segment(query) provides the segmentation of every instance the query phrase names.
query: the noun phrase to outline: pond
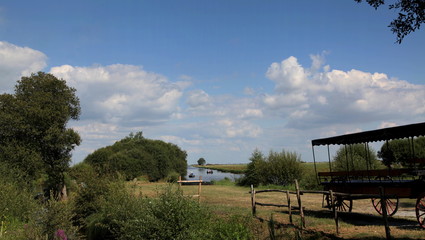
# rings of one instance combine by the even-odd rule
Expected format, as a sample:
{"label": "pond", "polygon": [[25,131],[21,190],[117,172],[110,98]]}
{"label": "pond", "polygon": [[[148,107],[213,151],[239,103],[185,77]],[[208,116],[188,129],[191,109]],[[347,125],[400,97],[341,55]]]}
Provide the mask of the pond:
{"label": "pond", "polygon": [[[227,177],[228,178],[233,181],[243,176],[243,174],[238,174],[223,172],[216,170],[212,170],[214,174],[207,174],[207,170],[211,169],[199,168],[191,166],[188,166],[187,171],[186,179],[189,180],[198,180],[200,176],[202,176],[202,180],[206,182],[217,181],[221,180]],[[192,173],[196,176],[193,178],[189,178],[189,173]]]}

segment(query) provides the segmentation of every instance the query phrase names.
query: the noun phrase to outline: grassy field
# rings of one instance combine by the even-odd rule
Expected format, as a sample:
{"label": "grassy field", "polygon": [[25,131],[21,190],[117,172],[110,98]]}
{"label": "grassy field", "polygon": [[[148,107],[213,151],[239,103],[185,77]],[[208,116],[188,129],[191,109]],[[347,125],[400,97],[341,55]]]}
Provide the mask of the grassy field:
{"label": "grassy field", "polygon": [[[245,173],[245,172],[247,168],[247,164],[209,164],[204,166],[200,165],[193,165],[194,167],[211,169],[216,170],[218,170],[224,172],[237,173],[235,174]],[[329,166],[328,162],[317,162],[316,165],[317,171],[329,171]],[[310,169],[314,170],[314,163],[310,162],[305,162],[307,163],[303,163],[306,169]]]}
{"label": "grassy field", "polygon": [[228,172],[238,174],[242,174],[246,171],[247,167],[247,164],[209,164],[204,166],[200,165],[193,165],[194,167],[210,169],[216,170],[224,172]]}
{"label": "grassy field", "polygon": [[[307,194],[302,196],[303,205],[305,208],[307,230],[301,233],[302,239],[385,239],[385,230],[383,226],[383,219],[375,212],[370,200],[356,200],[353,204],[353,213],[340,214],[340,234],[336,236],[335,224],[330,211],[322,208],[322,196],[315,194]],[[257,207],[257,218],[251,217],[251,201],[249,191],[250,189],[246,187],[240,187],[229,184],[227,185],[208,185],[202,186],[201,204],[207,208],[213,213],[225,217],[229,217],[233,215],[241,215],[251,218],[253,222],[252,227],[258,239],[269,239],[269,222],[271,215],[276,223],[275,226],[276,235],[285,236],[292,234],[294,240],[296,234],[299,230],[289,225],[289,220],[288,213],[286,208],[263,207]],[[414,200],[410,200],[402,199],[399,211],[394,217],[389,220],[392,238],[397,239],[425,239],[425,231],[420,229],[416,221],[414,213]],[[165,183],[151,183],[133,182],[129,184],[135,193],[145,196],[155,196],[157,192],[167,184]],[[257,195],[256,202],[286,204],[286,199],[282,193],[263,193]],[[181,186],[185,195],[192,195],[197,194],[198,186]],[[294,222],[296,226],[299,226],[300,219],[297,211],[295,211]],[[296,206],[296,197],[291,194],[291,199]],[[314,238],[308,238],[312,236],[321,236]],[[286,239],[284,236],[278,239]],[[177,187],[177,183],[173,186]]]}

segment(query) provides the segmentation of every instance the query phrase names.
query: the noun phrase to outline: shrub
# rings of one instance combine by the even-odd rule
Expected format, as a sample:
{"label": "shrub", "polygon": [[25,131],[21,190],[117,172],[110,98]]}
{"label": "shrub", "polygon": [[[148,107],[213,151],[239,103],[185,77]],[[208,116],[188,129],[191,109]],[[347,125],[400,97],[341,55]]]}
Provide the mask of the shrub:
{"label": "shrub", "polygon": [[122,240],[155,239],[161,240],[164,239],[189,240],[194,239],[251,239],[252,235],[248,226],[251,223],[250,218],[236,217],[231,217],[230,219],[214,218],[205,206],[201,206],[190,197],[183,196],[182,191],[170,185],[160,191],[158,196],[154,198],[139,197],[135,197],[128,192],[122,183],[116,182],[108,185],[109,193],[102,201],[101,208],[98,212],[94,213],[87,218],[87,239],[118,239]]}
{"label": "shrub", "polygon": [[37,202],[34,199],[34,195],[29,189],[29,185],[26,185],[24,181],[19,181],[20,172],[21,171],[9,168],[7,164],[0,163],[0,217],[6,217],[10,219],[16,219],[20,221],[27,221],[29,216],[31,212],[38,208]]}
{"label": "shrub", "polygon": [[51,240],[55,239],[80,239],[79,232],[78,234],[79,228],[73,225],[72,219],[74,218],[73,207],[73,201],[57,201],[50,197],[50,199],[43,208],[33,214],[30,222],[26,226],[24,233],[27,239],[47,239]]}
{"label": "shrub", "polygon": [[251,157],[251,161],[248,165],[246,175],[238,182],[242,185],[251,185],[258,186],[259,184],[268,185],[266,184],[284,185],[292,184],[295,179],[300,180],[303,174],[303,169],[300,158],[296,153],[283,151],[278,153],[276,152],[270,151],[269,155],[265,157],[263,155],[259,150],[255,150]]}
{"label": "shrub", "polygon": [[173,172],[170,172],[166,178],[167,182],[172,183],[176,183],[179,179],[180,174],[175,171],[171,171]]}

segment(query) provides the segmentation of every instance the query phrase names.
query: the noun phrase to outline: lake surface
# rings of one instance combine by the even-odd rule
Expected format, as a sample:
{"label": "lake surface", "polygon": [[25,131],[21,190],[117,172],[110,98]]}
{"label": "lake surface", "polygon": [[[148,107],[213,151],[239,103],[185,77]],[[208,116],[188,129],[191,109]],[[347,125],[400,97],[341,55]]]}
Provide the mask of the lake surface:
{"label": "lake surface", "polygon": [[[209,170],[210,169],[201,168],[197,168],[192,166],[188,166],[187,171],[186,179],[189,180],[198,180],[200,175],[201,177],[202,175],[202,180],[207,182],[214,181],[218,181],[223,179],[226,177],[234,181],[239,178],[243,176],[243,174],[238,174],[223,172],[216,170],[212,170],[214,174],[207,174],[207,170]],[[195,176],[194,178],[189,178],[189,174],[192,172]]]}

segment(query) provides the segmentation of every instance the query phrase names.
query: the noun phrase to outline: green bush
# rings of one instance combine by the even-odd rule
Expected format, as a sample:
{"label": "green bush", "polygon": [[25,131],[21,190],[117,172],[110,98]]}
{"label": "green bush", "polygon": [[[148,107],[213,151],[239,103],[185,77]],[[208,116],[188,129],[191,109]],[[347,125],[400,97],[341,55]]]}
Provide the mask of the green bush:
{"label": "green bush", "polygon": [[116,183],[109,184],[109,193],[102,201],[101,207],[98,212],[94,213],[87,218],[87,239],[112,239],[127,240],[150,239],[154,240],[171,239],[181,240],[210,239],[252,239],[252,234],[247,226],[251,223],[248,218],[237,217],[233,217],[227,220],[212,216],[206,207],[201,205],[189,197],[183,196],[181,190],[170,185],[160,191],[157,197],[152,198],[142,197],[135,197],[128,192],[122,183]]}
{"label": "green bush", "polygon": [[15,219],[21,221],[27,221],[29,216],[31,212],[38,208],[37,202],[34,199],[34,194],[29,189],[30,186],[25,183],[25,181],[19,181],[20,171],[9,167],[7,164],[1,163],[0,164],[0,217],[5,217],[9,219]]}
{"label": "green bush", "polygon": [[277,185],[281,185],[285,186],[293,183],[295,179],[300,180],[303,175],[303,169],[299,155],[295,153],[291,152],[287,152],[283,150],[282,152],[276,152],[270,151],[269,156],[264,156],[259,150],[255,150],[251,158],[251,162],[248,164],[246,173],[244,177],[239,180],[239,184],[244,185],[252,185],[257,186],[260,184],[265,185],[272,184]]}
{"label": "green bush", "polygon": [[65,235],[67,239],[80,239],[79,228],[73,224],[74,213],[73,211],[74,207],[72,201],[57,201],[52,198],[45,204],[43,208],[33,214],[29,223],[25,227],[24,236],[25,234],[26,239],[47,239],[52,240],[61,239],[60,236],[64,237]]}
{"label": "green bush", "polygon": [[180,174],[175,171],[171,171],[173,172],[170,172],[166,178],[167,182],[172,183],[176,183],[179,179]]}

